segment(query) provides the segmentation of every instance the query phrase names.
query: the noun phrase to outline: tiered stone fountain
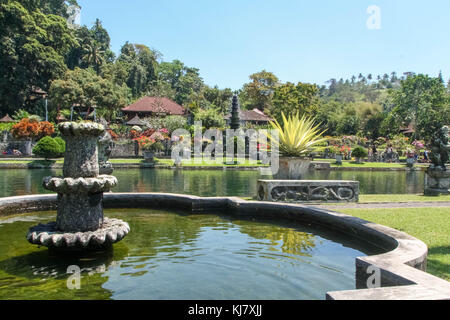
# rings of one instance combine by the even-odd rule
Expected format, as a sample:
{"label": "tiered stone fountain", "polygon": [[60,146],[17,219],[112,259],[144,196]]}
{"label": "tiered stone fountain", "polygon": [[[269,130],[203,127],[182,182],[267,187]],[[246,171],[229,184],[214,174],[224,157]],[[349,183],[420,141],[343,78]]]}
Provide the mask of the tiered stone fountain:
{"label": "tiered stone fountain", "polygon": [[63,171],[63,178],[57,177],[48,177],[44,179],[43,184],[44,188],[58,193],[57,220],[53,222],[32,227],[27,234],[27,239],[30,243],[46,247],[56,251],[100,251],[106,249],[126,236],[130,230],[129,226],[126,222],[116,219],[109,219],[103,216],[103,193],[108,192],[117,185],[116,177],[108,175],[99,175],[98,145],[99,137],[105,133],[105,129],[101,124],[93,123],[82,123],[66,122],[57,126],[66,142],[66,150]]}

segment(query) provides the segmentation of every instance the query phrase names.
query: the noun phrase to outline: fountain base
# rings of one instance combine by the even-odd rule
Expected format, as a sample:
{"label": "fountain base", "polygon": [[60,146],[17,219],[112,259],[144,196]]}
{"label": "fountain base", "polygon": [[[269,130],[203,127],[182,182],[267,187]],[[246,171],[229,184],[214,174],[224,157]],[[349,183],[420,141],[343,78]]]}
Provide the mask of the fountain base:
{"label": "fountain base", "polygon": [[77,252],[84,251],[102,251],[108,248],[113,244],[122,240],[127,235],[130,230],[129,224],[121,220],[104,218],[103,225],[97,231],[79,232],[72,232],[74,233],[59,231],[56,222],[52,222],[47,224],[43,224],[30,228],[27,235],[27,240],[32,244],[48,247],[50,249],[55,252],[62,252],[73,251]]}

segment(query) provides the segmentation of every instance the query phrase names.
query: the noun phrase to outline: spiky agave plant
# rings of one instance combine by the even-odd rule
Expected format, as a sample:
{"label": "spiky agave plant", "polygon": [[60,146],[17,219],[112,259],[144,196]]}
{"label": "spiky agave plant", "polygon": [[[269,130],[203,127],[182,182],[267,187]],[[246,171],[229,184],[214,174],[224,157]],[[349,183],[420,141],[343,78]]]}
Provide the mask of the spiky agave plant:
{"label": "spiky agave plant", "polygon": [[286,116],[282,112],[283,126],[280,125],[277,120],[271,121],[270,123],[274,129],[278,131],[279,135],[279,139],[273,139],[269,132],[267,135],[270,140],[272,145],[278,145],[278,148],[281,155],[288,157],[298,157],[303,156],[315,146],[329,139],[322,137],[326,130],[321,131],[318,125],[315,124],[315,119],[304,115],[300,117],[298,111],[297,113],[286,118]]}

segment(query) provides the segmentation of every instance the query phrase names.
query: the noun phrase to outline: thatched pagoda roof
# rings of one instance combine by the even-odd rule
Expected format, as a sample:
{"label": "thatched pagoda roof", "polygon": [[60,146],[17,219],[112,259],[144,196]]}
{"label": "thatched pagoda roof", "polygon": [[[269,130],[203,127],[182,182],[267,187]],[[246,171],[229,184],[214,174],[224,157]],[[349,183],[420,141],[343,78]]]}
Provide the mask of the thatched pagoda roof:
{"label": "thatched pagoda roof", "polygon": [[16,122],[7,114],[6,116],[0,119],[0,123],[9,123]]}

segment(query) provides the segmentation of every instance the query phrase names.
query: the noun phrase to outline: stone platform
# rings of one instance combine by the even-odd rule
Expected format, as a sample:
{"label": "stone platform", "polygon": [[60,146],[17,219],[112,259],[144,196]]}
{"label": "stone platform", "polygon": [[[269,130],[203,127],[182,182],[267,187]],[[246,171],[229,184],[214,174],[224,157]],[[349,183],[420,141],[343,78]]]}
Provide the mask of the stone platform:
{"label": "stone platform", "polygon": [[446,195],[450,194],[450,170],[443,171],[441,170],[434,170],[428,169],[425,175],[425,187],[424,194],[427,196],[438,196],[442,194]]}
{"label": "stone platform", "polygon": [[94,231],[82,232],[69,232],[59,231],[56,222],[51,222],[47,224],[43,224],[30,228],[27,235],[27,240],[32,244],[48,247],[50,249],[57,251],[95,251],[101,249],[105,249],[109,247],[113,244],[120,241],[129,233],[130,229],[129,225],[121,220],[104,218],[102,226],[98,229]]}
{"label": "stone platform", "polygon": [[284,202],[304,203],[313,202],[359,202],[359,181],[325,180],[259,180],[257,188],[258,192],[257,196],[259,201]]}

